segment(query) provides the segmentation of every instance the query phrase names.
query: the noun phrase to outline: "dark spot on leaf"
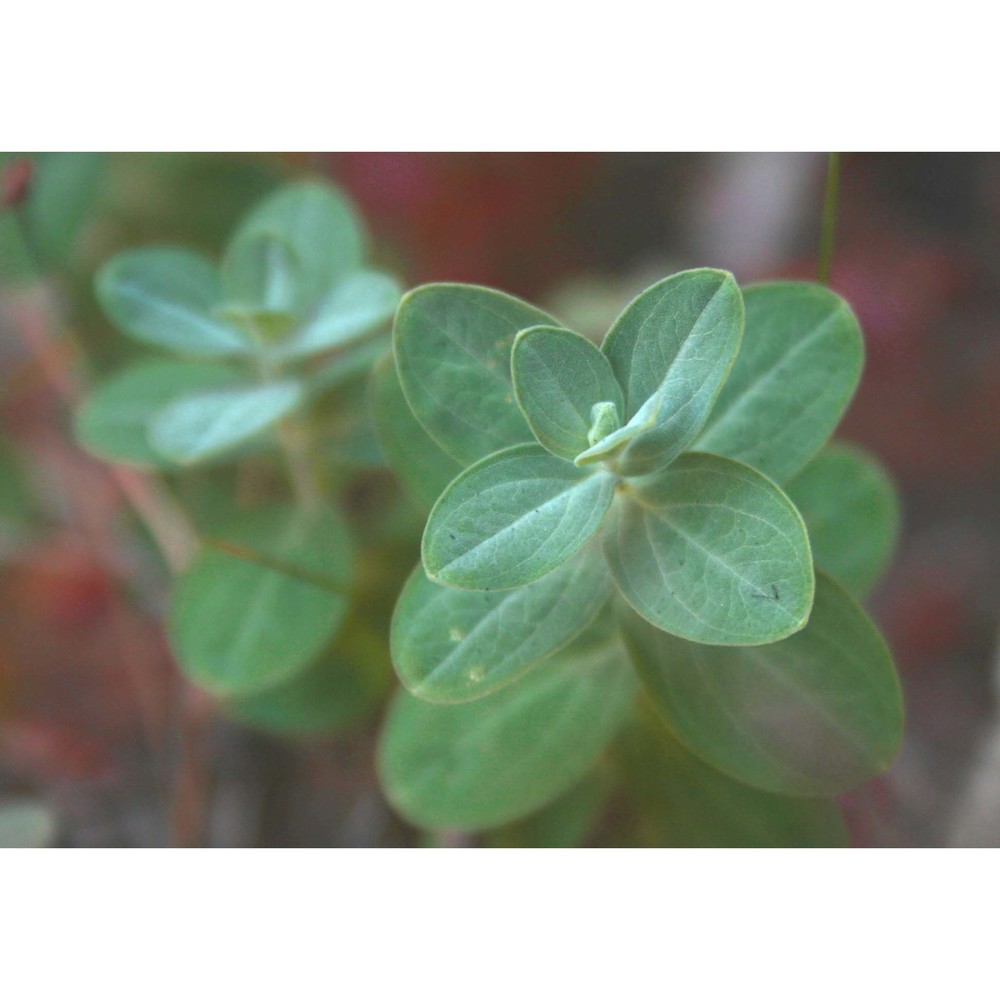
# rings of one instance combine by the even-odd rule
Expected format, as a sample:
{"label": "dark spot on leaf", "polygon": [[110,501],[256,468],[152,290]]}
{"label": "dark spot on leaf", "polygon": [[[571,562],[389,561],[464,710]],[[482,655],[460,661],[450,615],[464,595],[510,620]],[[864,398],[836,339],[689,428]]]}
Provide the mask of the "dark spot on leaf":
{"label": "dark spot on leaf", "polygon": [[772,584],[772,592],[774,596],[774,600],[779,602],[780,598],[780,594],[776,584]]}

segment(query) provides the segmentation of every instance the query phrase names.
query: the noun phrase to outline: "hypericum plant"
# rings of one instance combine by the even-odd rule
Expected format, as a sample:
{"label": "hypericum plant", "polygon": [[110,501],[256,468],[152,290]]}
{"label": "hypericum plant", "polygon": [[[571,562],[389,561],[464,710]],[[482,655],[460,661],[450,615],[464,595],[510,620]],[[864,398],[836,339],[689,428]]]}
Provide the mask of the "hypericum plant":
{"label": "hypericum plant", "polygon": [[[395,317],[392,360],[377,368],[372,392],[385,451],[418,502],[434,501],[423,533],[422,558],[399,598],[390,632],[393,662],[404,687],[387,718],[379,769],[389,798],[405,815],[422,826],[478,830],[515,820],[568,794],[622,729],[636,696],[635,673],[676,743],[673,758],[692,753],[730,777],[728,795],[835,795],[885,770],[901,741],[902,705],[891,657],[880,635],[855,601],[881,570],[894,539],[896,511],[892,489],[879,467],[856,449],[825,445],[857,387],[864,355],[860,329],[847,304],[826,288],[801,282],[739,287],[729,273],[702,268],[668,277],[634,298],[611,327],[600,349],[534,307],[495,290],[461,285],[428,285],[406,294]],[[690,776],[698,766],[662,765]]]}

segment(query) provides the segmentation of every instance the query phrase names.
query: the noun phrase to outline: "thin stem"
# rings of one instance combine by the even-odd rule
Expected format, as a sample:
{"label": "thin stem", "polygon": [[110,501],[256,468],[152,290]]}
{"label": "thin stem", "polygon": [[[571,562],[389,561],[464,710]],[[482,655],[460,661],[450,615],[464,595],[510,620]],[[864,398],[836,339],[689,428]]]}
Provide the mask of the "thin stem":
{"label": "thin stem", "polygon": [[828,286],[835,241],[840,172],[840,153],[832,152],[828,154],[828,165],[823,206],[818,268],[818,280]]}

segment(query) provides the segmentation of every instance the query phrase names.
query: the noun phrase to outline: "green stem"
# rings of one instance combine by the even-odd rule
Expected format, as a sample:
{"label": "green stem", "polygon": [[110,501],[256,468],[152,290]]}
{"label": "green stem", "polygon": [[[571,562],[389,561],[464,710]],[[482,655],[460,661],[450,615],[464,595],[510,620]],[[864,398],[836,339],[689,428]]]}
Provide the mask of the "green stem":
{"label": "green stem", "polygon": [[821,283],[828,285],[835,241],[840,170],[840,153],[831,152],[828,157],[828,165],[824,198],[819,254],[818,279]]}

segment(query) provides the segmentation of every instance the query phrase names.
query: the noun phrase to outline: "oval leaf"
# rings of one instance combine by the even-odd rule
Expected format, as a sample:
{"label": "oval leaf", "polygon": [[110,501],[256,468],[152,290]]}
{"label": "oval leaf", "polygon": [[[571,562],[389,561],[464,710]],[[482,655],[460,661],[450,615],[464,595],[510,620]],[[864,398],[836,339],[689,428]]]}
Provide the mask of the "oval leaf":
{"label": "oval leaf", "polygon": [[741,460],[781,483],[796,473],[830,437],[856,390],[863,362],[863,343],[858,322],[844,300],[825,287],[807,283],[778,283],[753,286],[745,290],[746,328],[740,353],[696,448]]}
{"label": "oval leaf", "polygon": [[402,392],[393,359],[390,354],[377,364],[372,375],[370,398],[380,443],[391,467],[401,480],[404,488],[424,512],[429,511],[446,487],[462,470],[461,465],[434,442],[413,415]]}
{"label": "oval leaf", "polygon": [[216,316],[222,302],[221,281],[216,266],[204,256],[182,249],[154,247],[120,253],[100,269],[96,281],[96,294],[104,311],[118,328],[142,342],[183,354],[204,357],[221,357],[252,354],[254,344],[242,330]]}
{"label": "oval leaf", "polygon": [[589,634],[534,672],[486,698],[460,705],[434,705],[400,690],[390,710],[380,742],[378,766],[382,786],[391,804],[409,821],[427,828],[478,830],[513,821],[547,804],[568,789],[590,769],[627,714],[635,692],[635,681],[617,637],[595,644]]}
{"label": "oval leaf", "polygon": [[222,263],[222,279],[227,311],[239,314],[270,316],[290,315],[295,312],[298,300],[299,266],[293,250],[287,243],[270,233],[250,231],[230,243]]}
{"label": "oval leaf", "polygon": [[864,597],[885,569],[895,545],[899,529],[899,501],[891,478],[874,457],[857,447],[835,442],[828,446],[787,484],[787,492],[806,522],[816,565],[829,573],[857,597]]}
{"label": "oval leaf", "polygon": [[161,410],[150,423],[149,443],[163,457],[182,464],[197,462],[230,448],[273,425],[296,409],[304,401],[304,389],[298,381],[287,379],[263,385],[228,388],[194,394],[171,403]]}
{"label": "oval leaf", "polygon": [[538,326],[521,331],[515,340],[512,355],[512,374],[517,402],[537,440],[554,455],[571,460],[594,444],[587,438],[594,424],[594,407],[602,402],[613,404],[620,419],[624,409],[622,393],[607,358],[589,341],[576,333],[556,327]]}
{"label": "oval leaf", "polygon": [[422,555],[425,572],[434,582],[476,590],[486,590],[518,587],[536,580],[565,561],[585,544],[598,530],[614,494],[614,477],[605,471],[588,473],[550,454],[536,444],[516,446],[491,456],[466,470],[446,489],[432,510],[423,536]]}
{"label": "oval leaf", "polygon": [[740,781],[778,793],[811,795],[840,794],[885,771],[897,752],[902,734],[902,701],[891,657],[879,632],[846,591],[824,574],[818,573],[815,605],[807,628],[784,641],[763,647],[730,648],[695,644],[661,633],[635,618],[625,623],[636,666],[659,712],[676,735],[696,755]]}
{"label": "oval leaf", "polygon": [[339,282],[319,302],[306,317],[301,327],[288,338],[274,345],[271,356],[280,361],[294,361],[344,346],[379,329],[393,318],[400,296],[400,288],[397,281],[389,275],[373,271],[358,271]]}
{"label": "oval leaf", "polygon": [[743,327],[743,304],[739,288],[730,273],[706,268],[682,272],[653,285],[630,303],[613,325],[601,347],[625,393],[625,427],[643,431],[626,442],[617,464],[625,475],[643,474],[665,466],[689,446],[703,426],[738,353]]}
{"label": "oval leaf", "polygon": [[248,694],[288,680],[315,658],[337,629],[347,609],[352,557],[348,533],[340,518],[330,510],[307,516],[283,505],[246,511],[206,545],[176,581],[169,610],[169,637],[181,667],[196,683],[216,693],[232,695]]}
{"label": "oval leaf", "polygon": [[174,464],[152,448],[147,437],[153,418],[171,402],[200,391],[216,389],[232,385],[240,379],[237,373],[226,367],[204,363],[167,360],[153,360],[136,364],[105,381],[90,395],[75,418],[75,434],[81,445],[97,457],[135,465],[168,467]]}
{"label": "oval leaf", "polygon": [[532,441],[533,436],[514,399],[511,371],[511,348],[519,330],[555,321],[542,311],[518,299],[487,288],[456,284],[423,285],[404,296],[397,311],[393,334],[395,355],[400,381],[411,410],[435,441],[464,466],[509,446]]}
{"label": "oval leaf", "polygon": [[686,454],[656,476],[634,484],[636,488],[618,504],[605,538],[605,553],[619,588],[632,607],[658,628],[698,642],[728,645],[751,645],[773,642],[799,630],[807,621],[813,598],[813,570],[806,528],[795,507],[777,486],[747,466],[714,455]]}
{"label": "oval leaf", "polygon": [[401,593],[393,616],[390,643],[394,665],[405,687],[416,696],[437,703],[461,702],[483,697],[513,681],[562,648],[594,620],[609,597],[613,586],[601,555],[590,546],[574,558],[533,583],[518,589],[485,593],[440,586],[428,580],[419,564]]}
{"label": "oval leaf", "polygon": [[350,202],[332,185],[316,182],[301,182],[285,185],[257,206],[240,226],[233,239],[233,244],[260,234],[278,238],[290,247],[298,266],[297,299],[303,307],[311,306],[349,274],[362,266],[366,249],[366,238],[361,221]]}

